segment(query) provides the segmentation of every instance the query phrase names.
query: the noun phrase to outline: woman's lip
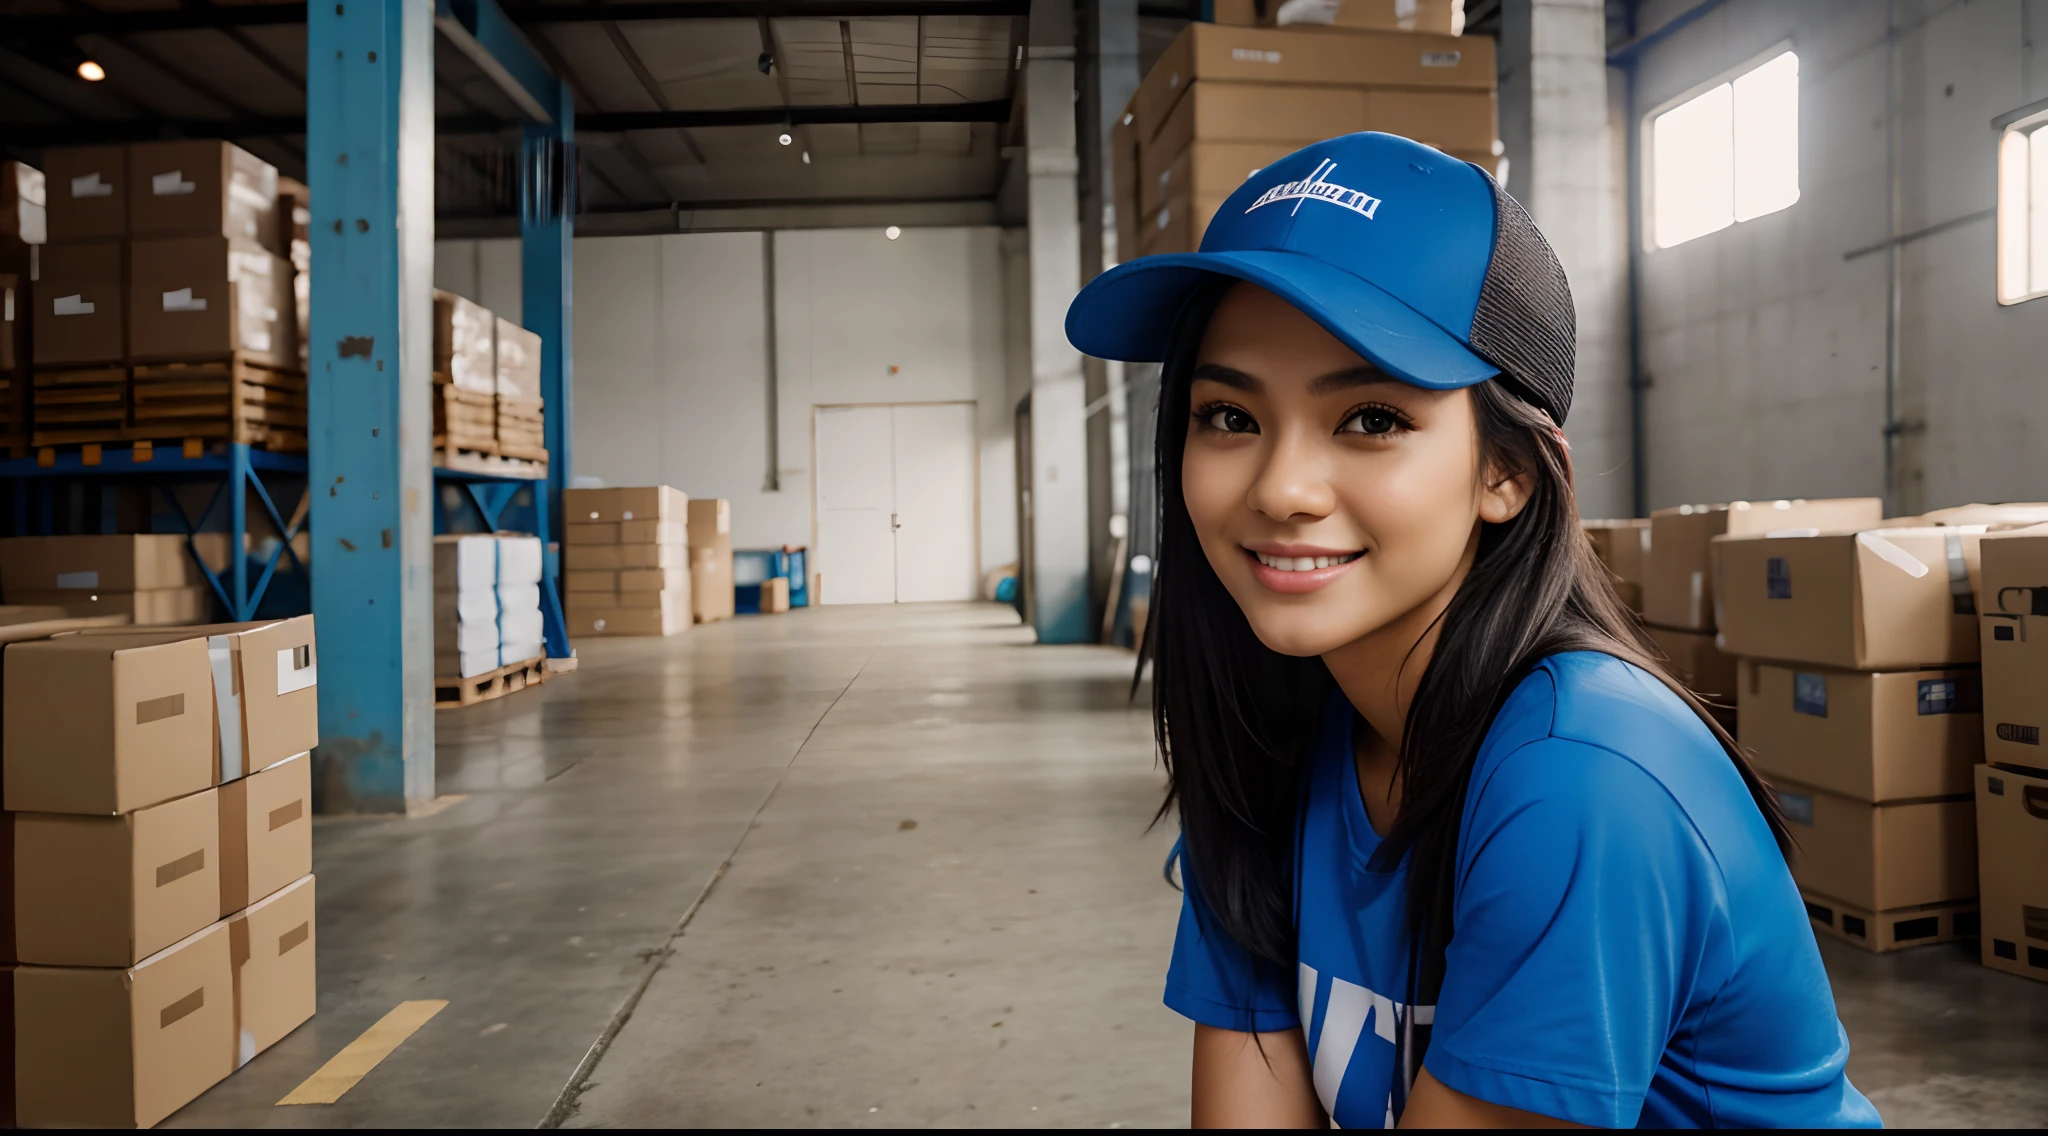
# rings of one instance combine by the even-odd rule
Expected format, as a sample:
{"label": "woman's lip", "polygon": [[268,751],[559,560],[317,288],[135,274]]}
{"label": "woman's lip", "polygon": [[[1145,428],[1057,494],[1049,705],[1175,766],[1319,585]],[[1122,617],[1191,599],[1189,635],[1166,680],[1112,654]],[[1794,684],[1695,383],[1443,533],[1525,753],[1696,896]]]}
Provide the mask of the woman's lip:
{"label": "woman's lip", "polygon": [[1359,555],[1362,550],[1355,548],[1333,548],[1301,544],[1261,543],[1241,546],[1248,551],[1270,556],[1295,558],[1306,557],[1346,557]]}
{"label": "woman's lip", "polygon": [[1255,579],[1268,590],[1284,594],[1304,594],[1318,590],[1328,585],[1360,561],[1363,554],[1356,554],[1353,559],[1329,567],[1303,571],[1286,571],[1270,567],[1260,561],[1255,553],[1247,548],[1246,555]]}

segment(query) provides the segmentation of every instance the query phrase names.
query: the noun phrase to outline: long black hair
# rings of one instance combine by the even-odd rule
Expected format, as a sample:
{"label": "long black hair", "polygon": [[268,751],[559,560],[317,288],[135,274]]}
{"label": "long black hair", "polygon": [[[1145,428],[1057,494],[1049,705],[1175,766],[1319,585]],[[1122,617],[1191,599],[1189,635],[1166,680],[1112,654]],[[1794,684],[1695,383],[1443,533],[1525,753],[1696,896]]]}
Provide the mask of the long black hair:
{"label": "long black hair", "polygon": [[[1288,657],[1263,646],[1201,549],[1180,488],[1190,412],[1190,382],[1203,330],[1232,281],[1220,278],[1197,293],[1182,312],[1163,368],[1156,442],[1160,536],[1149,618],[1138,664],[1153,663],[1153,725],[1170,783],[1158,819],[1177,813],[1182,829],[1181,868],[1229,936],[1257,958],[1292,970],[1296,956],[1292,877],[1300,775],[1335,685],[1321,659]],[[1656,676],[1700,716],[1733,762],[1782,847],[1788,839],[1775,799],[1708,708],[1672,675],[1661,653],[1623,602],[1579,523],[1568,449],[1548,414],[1519,397],[1506,376],[1471,386],[1482,464],[1532,483],[1529,499],[1514,519],[1483,524],[1474,565],[1438,621],[1439,637],[1408,710],[1397,770],[1403,792],[1399,812],[1372,865],[1385,871],[1409,859],[1408,924],[1425,986],[1441,980],[1443,951],[1451,936],[1456,863],[1465,794],[1477,754],[1501,704],[1538,662],[1558,652],[1596,651],[1624,660]]]}

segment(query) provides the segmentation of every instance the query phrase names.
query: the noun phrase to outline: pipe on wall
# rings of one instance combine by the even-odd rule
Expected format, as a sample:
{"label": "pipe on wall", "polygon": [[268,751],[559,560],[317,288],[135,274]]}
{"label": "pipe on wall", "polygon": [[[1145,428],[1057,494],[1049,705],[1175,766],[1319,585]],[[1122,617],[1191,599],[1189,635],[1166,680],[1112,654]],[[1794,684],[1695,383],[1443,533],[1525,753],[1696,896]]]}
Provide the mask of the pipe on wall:
{"label": "pipe on wall", "polygon": [[763,230],[764,332],[766,439],[766,467],[763,490],[769,492],[779,492],[779,378],[775,230]]}

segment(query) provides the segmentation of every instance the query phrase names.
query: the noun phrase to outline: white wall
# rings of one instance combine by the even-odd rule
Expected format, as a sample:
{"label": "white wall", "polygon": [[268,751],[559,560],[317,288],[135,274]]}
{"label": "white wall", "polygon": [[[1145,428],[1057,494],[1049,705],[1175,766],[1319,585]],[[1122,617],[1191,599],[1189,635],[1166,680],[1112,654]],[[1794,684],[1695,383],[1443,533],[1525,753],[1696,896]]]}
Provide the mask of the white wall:
{"label": "white wall", "polygon": [[[614,484],[670,483],[691,495],[731,499],[736,547],[816,546],[812,525],[812,416],[816,405],[934,401],[975,401],[980,453],[980,558],[985,569],[1016,557],[1012,400],[1006,388],[1005,286],[998,228],[906,229],[894,243],[872,229],[775,233],[779,489],[767,490],[769,441],[764,233],[726,233],[579,239],[575,246],[574,473]],[[487,295],[518,297],[516,242],[449,241],[441,243],[436,282],[503,312]]]}
{"label": "white wall", "polygon": [[[1995,222],[1983,213],[1995,203],[1995,116],[2048,95],[2048,57],[2025,41],[2048,32],[2048,1],[1899,2],[1901,207],[1896,230],[1890,227],[1886,154],[1887,53],[1884,0],[1788,4],[1771,0],[1731,0],[1645,52],[1638,74],[1638,111],[1645,111],[1789,39],[1800,56],[1801,200],[1789,209],[1644,257],[1640,298],[1645,368],[1649,374],[1647,448],[1651,505],[1743,497],[1882,493],[1887,290],[1886,253],[1846,258],[1848,253],[1948,222],[1961,223],[1904,244],[1899,413],[1910,431],[1901,438],[1898,510],[1908,512],[1973,500],[2041,500],[2048,494],[2048,388],[2042,368],[2048,345],[2048,300],[2001,308],[1994,297]],[[1669,0],[1643,7],[1646,26],[1690,5]]]}

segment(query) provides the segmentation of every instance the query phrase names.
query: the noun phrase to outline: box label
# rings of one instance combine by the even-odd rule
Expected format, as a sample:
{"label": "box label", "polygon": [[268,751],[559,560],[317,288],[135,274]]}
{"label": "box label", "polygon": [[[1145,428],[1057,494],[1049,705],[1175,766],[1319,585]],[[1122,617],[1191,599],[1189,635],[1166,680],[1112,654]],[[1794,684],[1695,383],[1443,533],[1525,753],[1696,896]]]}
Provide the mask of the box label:
{"label": "box label", "polygon": [[2039,746],[2040,742],[2040,728],[2036,726],[2007,723],[1998,723],[1994,729],[1999,740],[2012,743]]}
{"label": "box label", "polygon": [[1766,571],[1767,597],[1771,599],[1790,599],[1792,594],[1788,559],[1780,557],[1772,557],[1767,560]]}
{"label": "box label", "polygon": [[1828,717],[1827,700],[1827,682],[1824,674],[1797,671],[1794,676],[1793,709],[1797,713],[1823,718]]}
{"label": "box label", "polygon": [[277,691],[280,696],[315,686],[317,682],[317,663],[313,656],[311,643],[294,646],[277,651]]}
{"label": "box label", "polygon": [[1778,790],[1776,795],[1783,813],[1788,821],[1810,827],[1814,822],[1814,802],[1812,796],[1805,794],[1799,794]]}
{"label": "box label", "polygon": [[71,197],[75,199],[109,197],[113,195],[114,186],[103,181],[100,173],[94,172],[70,178]]}
{"label": "box label", "polygon": [[1425,52],[1420,54],[1420,65],[1426,68],[1446,68],[1457,67],[1461,61],[1462,53],[1457,51],[1447,52]]}
{"label": "box label", "polygon": [[94,314],[96,306],[93,302],[84,301],[81,293],[55,297],[52,304],[52,314],[56,317]]}
{"label": "box label", "polygon": [[1977,683],[1961,678],[1921,679],[1917,685],[1917,713],[1921,716],[1957,713],[1981,713],[1981,688]]}
{"label": "box label", "polygon": [[56,578],[56,587],[60,590],[90,590],[99,588],[99,573],[95,570],[59,573]]}

